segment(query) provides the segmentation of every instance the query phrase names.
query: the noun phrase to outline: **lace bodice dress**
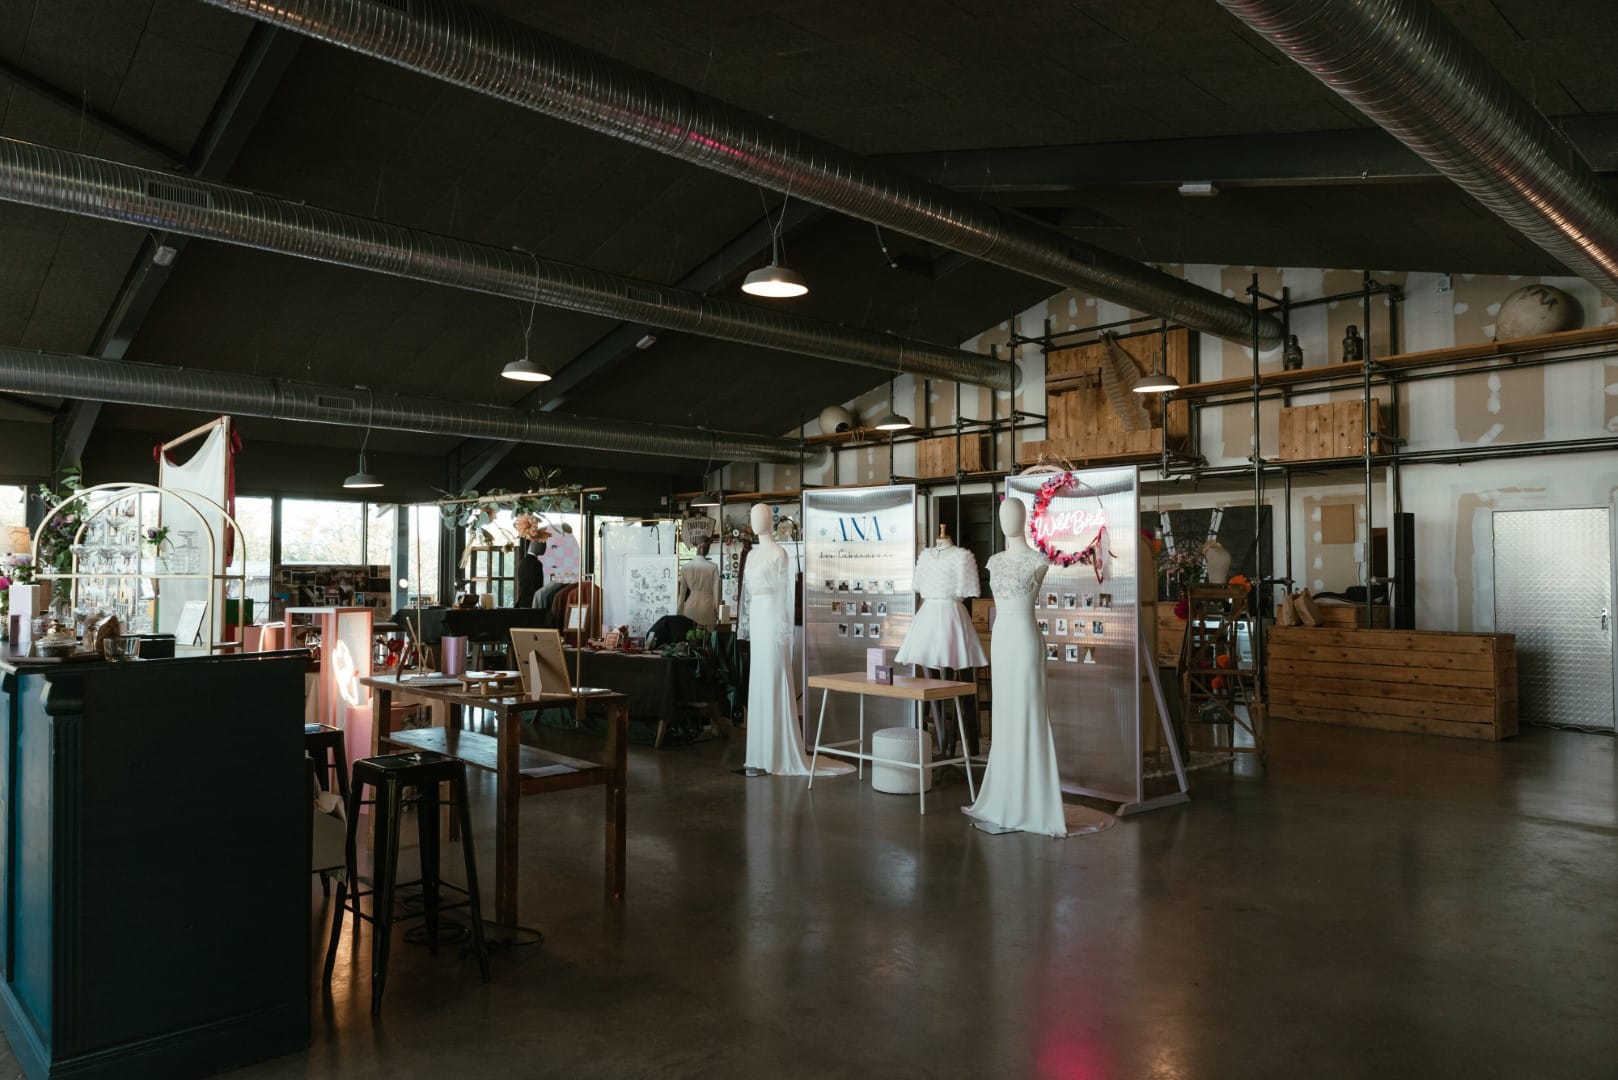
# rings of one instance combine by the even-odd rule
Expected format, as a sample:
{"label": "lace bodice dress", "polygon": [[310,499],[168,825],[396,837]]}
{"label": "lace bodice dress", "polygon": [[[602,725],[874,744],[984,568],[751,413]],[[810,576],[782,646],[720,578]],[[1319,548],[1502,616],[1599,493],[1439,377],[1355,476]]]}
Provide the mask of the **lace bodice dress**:
{"label": "lace bodice dress", "polygon": [[1054,744],[1048,716],[1044,646],[1034,615],[1034,601],[1050,565],[1044,554],[1027,548],[998,552],[988,560],[991,590],[997,607],[991,638],[991,681],[994,706],[993,731],[988,766],[975,803],[963,810],[970,816],[996,828],[1063,836],[1067,835]]}
{"label": "lace bodice dress", "polygon": [[922,551],[916,565],[913,587],[922,597],[921,605],[895,658],[898,663],[934,668],[962,669],[982,666],[987,663],[963,599],[979,595],[977,564],[971,550],[953,545],[932,547]]}

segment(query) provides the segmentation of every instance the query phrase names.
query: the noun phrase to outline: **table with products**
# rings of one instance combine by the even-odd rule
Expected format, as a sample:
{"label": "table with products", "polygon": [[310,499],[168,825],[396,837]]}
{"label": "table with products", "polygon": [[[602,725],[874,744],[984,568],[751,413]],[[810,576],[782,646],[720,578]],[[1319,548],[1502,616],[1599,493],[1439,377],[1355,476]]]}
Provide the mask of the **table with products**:
{"label": "table with products", "polygon": [[[605,890],[608,901],[622,901],[625,885],[627,746],[628,701],[624,694],[608,691],[481,695],[464,690],[457,679],[404,676],[368,677],[360,681],[373,691],[373,754],[381,755],[393,747],[437,751],[496,774],[495,919],[503,925],[517,925],[518,881],[519,799],[523,796],[597,785],[604,786],[606,827]],[[569,706],[585,702],[605,704],[608,719],[605,750],[601,761],[577,759],[521,743],[521,718],[547,708]],[[494,714],[498,722],[496,736],[462,730],[453,721],[446,727],[391,731],[391,698],[396,693]]]}
{"label": "table with products", "polygon": [[[859,761],[859,779],[864,777],[863,763],[868,762],[917,770],[921,814],[925,813],[926,784],[921,774],[926,771],[956,765],[964,766],[970,794],[975,802],[976,794],[971,772],[972,759],[968,753],[961,698],[976,694],[975,683],[895,675],[891,684],[875,682],[863,672],[810,675],[807,682],[808,689],[821,689],[822,697],[813,747],[814,758],[823,753]],[[864,752],[864,699],[869,696],[908,700],[915,703],[915,728],[923,728],[921,711],[924,703],[954,700],[962,756],[927,761],[906,761]],[[832,692],[857,694],[860,699],[858,739],[829,743],[821,742],[828,700]],[[808,784],[812,788],[814,778],[812,774]]]}

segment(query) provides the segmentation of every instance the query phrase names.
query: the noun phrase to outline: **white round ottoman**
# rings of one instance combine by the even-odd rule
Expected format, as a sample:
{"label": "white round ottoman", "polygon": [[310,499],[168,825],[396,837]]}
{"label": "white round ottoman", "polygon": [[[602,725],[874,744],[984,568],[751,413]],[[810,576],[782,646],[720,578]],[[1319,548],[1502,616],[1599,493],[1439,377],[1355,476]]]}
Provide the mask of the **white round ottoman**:
{"label": "white round ottoman", "polygon": [[[931,759],[931,737],[924,731],[909,727],[895,727],[876,731],[872,735],[872,756],[927,765]],[[878,761],[872,764],[872,788],[877,791],[899,794],[916,794],[920,791],[930,791],[932,784],[931,770],[918,771],[912,768],[888,764]]]}

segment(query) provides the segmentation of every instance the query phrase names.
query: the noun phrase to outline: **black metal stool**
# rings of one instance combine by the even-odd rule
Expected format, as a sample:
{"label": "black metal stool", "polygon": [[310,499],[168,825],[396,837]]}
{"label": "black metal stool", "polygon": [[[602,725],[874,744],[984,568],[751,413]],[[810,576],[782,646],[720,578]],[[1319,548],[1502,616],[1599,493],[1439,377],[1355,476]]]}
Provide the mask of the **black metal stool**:
{"label": "black metal stool", "polygon": [[344,732],[340,729],[320,724],[305,723],[305,752],[316,762],[316,776],[322,790],[331,791],[331,781],[327,773],[334,775],[338,792],[347,801],[349,789]]}
{"label": "black metal stool", "polygon": [[[431,750],[356,760],[353,764],[353,781],[348,799],[347,878],[339,887],[325,969],[325,981],[331,982],[345,910],[351,910],[356,920],[365,920],[374,924],[371,1015],[379,1015],[384,990],[397,889],[418,882],[396,882],[402,810],[407,801],[416,806],[419,834],[423,910],[429,947],[436,953],[440,913],[456,908],[468,908],[471,938],[485,983],[490,979],[488,957],[484,942],[464,762]],[[460,827],[466,877],[466,888],[439,881],[439,784],[452,784],[452,798]],[[361,893],[358,883],[357,835],[361,805],[372,804],[375,817],[376,876],[371,890]],[[441,888],[460,893],[467,899],[446,905],[438,902]],[[360,898],[372,896],[371,914],[361,911]],[[362,798],[366,784],[377,790],[374,801]],[[413,787],[415,795],[406,801],[403,790]]]}

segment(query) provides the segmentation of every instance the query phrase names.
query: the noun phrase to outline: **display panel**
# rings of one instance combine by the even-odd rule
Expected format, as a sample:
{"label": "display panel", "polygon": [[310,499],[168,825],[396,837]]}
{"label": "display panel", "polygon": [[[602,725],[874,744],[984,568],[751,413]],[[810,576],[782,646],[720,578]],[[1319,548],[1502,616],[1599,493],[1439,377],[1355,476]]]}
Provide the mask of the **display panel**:
{"label": "display panel", "polygon": [[1065,567],[1053,564],[1036,599],[1035,616],[1044,638],[1049,711],[1063,790],[1133,804],[1141,801],[1139,717],[1138,590],[1139,524],[1137,471],[1133,466],[1073,471],[1074,484],[1052,491],[1042,510],[1035,512],[1036,499],[1055,474],[1031,474],[1007,479],[1007,495],[1028,505],[1028,542],[1061,556],[1076,556],[1090,548],[1100,557]]}
{"label": "display panel", "polygon": [[[909,627],[916,605],[911,583],[916,556],[915,487],[907,486],[805,491],[803,507],[803,593],[805,638],[803,686],[809,675],[866,671],[867,647],[899,648]],[[858,698],[836,693],[829,700],[822,740],[828,742],[854,738],[858,732]],[[909,702],[871,697],[865,703],[865,736],[882,728],[912,723]],[[819,694],[803,701],[808,738],[812,740],[820,706]]]}

